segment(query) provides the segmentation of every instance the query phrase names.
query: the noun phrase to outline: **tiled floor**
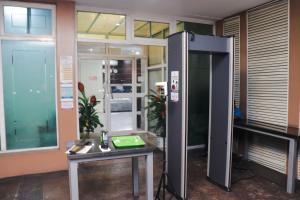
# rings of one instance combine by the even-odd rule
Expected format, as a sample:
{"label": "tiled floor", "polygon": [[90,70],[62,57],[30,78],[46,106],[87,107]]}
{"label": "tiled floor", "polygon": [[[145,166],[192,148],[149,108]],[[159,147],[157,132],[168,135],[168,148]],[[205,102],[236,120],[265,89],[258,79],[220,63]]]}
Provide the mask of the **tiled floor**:
{"label": "tiled floor", "polygon": [[[282,199],[296,200],[300,200],[300,189],[298,185],[297,194],[291,195],[287,194],[284,188],[257,176],[251,179],[242,180],[232,186],[232,192],[227,192],[212,184],[206,180],[206,163],[205,159],[201,157],[199,153],[192,152],[189,161],[189,182],[188,187],[189,199],[194,200],[198,199],[203,200],[224,200],[228,199],[233,200],[250,200],[254,199],[265,200],[284,200]],[[79,174],[80,200],[93,200],[95,199],[108,200],[118,199],[119,200],[132,199],[131,192],[131,161],[127,159],[122,160],[104,161],[80,165]],[[20,199],[25,200],[36,200],[45,199],[60,200],[69,199],[68,172],[59,172],[46,174],[30,175],[21,177],[9,178],[0,180],[0,200]],[[154,158],[154,175],[155,191],[157,186],[161,169],[161,153],[156,152]],[[144,160],[140,159],[141,188],[141,195],[140,199],[145,199],[145,177],[143,172],[144,168]],[[239,177],[243,176],[247,177],[251,174],[240,173]],[[234,172],[236,178],[238,172]]]}

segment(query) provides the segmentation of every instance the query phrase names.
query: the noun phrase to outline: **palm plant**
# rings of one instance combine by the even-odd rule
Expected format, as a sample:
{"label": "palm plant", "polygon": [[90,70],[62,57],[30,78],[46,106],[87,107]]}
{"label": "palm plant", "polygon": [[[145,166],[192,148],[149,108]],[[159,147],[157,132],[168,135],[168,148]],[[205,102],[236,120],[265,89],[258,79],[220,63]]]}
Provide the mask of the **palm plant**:
{"label": "palm plant", "polygon": [[80,81],[78,84],[78,88],[81,94],[82,95],[78,97],[79,99],[79,115],[80,113],[79,120],[79,124],[80,132],[82,133],[86,132],[86,134],[82,134],[81,137],[84,138],[89,138],[90,133],[94,131],[95,127],[96,129],[99,124],[102,128],[103,126],[103,125],[100,121],[98,114],[96,111],[95,107],[97,104],[97,100],[95,96],[87,97],[85,93],[84,86]]}
{"label": "palm plant", "polygon": [[154,90],[150,90],[150,94],[147,95],[148,99],[148,106],[145,108],[148,109],[148,119],[153,123],[148,126],[156,133],[156,134],[164,138],[166,135],[166,98],[164,95],[160,95],[155,92]]}

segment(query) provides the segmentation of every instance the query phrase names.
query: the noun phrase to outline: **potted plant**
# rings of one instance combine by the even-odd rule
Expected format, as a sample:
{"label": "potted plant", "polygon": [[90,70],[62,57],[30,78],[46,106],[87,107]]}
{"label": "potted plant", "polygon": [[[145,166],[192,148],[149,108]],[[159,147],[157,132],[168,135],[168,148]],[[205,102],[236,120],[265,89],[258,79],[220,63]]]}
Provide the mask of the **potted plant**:
{"label": "potted plant", "polygon": [[81,139],[86,139],[90,137],[90,133],[93,133],[94,131],[98,126],[103,127],[103,125],[100,121],[98,114],[96,111],[95,106],[97,105],[97,101],[96,96],[93,95],[89,97],[86,96],[85,92],[85,88],[83,84],[84,83],[79,82],[78,84],[78,88],[80,93],[79,100],[79,121],[80,135]]}
{"label": "potted plant", "polygon": [[148,96],[147,94],[148,100],[148,106],[145,108],[148,109],[148,118],[151,122],[151,125],[150,123],[149,128],[153,130],[155,133],[157,135],[161,137],[165,138],[166,134],[166,97],[163,95],[158,94],[158,93],[153,90],[150,90],[150,94]]}

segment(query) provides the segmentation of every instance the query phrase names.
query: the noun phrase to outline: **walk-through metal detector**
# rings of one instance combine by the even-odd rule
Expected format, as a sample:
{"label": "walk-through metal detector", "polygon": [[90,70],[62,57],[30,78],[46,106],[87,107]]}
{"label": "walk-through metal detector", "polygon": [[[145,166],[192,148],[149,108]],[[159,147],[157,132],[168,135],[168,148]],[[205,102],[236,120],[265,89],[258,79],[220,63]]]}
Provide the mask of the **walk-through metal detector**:
{"label": "walk-through metal detector", "polygon": [[189,89],[188,80],[189,79],[188,60],[189,52],[199,51],[210,55],[210,83],[209,90],[210,90],[208,147],[208,153],[207,176],[211,181],[229,190],[231,186],[231,168],[233,113],[233,38],[197,35],[186,32],[172,34],[168,39],[168,109],[167,132],[167,168],[169,177],[168,182],[172,183],[172,190],[185,200],[187,193],[187,148],[188,126],[188,87]]}

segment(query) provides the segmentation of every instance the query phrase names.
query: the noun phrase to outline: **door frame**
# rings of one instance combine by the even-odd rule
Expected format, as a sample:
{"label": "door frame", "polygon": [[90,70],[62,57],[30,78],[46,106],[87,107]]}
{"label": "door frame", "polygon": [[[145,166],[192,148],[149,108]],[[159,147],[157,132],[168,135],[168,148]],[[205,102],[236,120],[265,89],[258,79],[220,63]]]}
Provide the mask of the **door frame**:
{"label": "door frame", "polygon": [[[137,133],[143,133],[147,132],[146,127],[147,129],[147,119],[145,122],[145,130],[137,130],[137,103],[136,99],[139,97],[146,97],[147,77],[147,66],[145,66],[144,71],[144,82],[145,82],[144,86],[145,88],[143,93],[137,93],[136,89],[138,84],[137,83],[137,67],[136,63],[138,59],[145,59],[145,56],[134,56],[114,55],[110,55],[100,54],[96,55],[90,54],[82,54],[78,53],[77,55],[78,61],[78,70],[77,79],[79,82],[80,76],[80,60],[91,60],[89,59],[97,60],[105,60],[105,68],[106,74],[104,82],[105,82],[104,89],[105,92],[104,97],[105,98],[104,107],[105,112],[104,115],[106,117],[105,121],[105,125],[111,135],[126,135],[132,133],[132,132]],[[111,112],[106,112],[111,110],[110,107],[110,101],[111,97],[110,88],[111,85],[110,80],[110,68],[109,60],[130,60],[132,63],[132,74],[131,72],[132,80],[132,95],[130,95],[132,99],[132,124],[133,128],[132,130],[112,131],[111,128]],[[146,113],[145,111],[144,116],[145,120],[146,118]]]}
{"label": "door frame", "polygon": [[[60,139],[58,123],[58,101],[57,97],[58,97],[57,91],[58,83],[57,84],[58,79],[57,75],[56,60],[57,62],[56,56],[54,56],[54,71],[55,77],[54,75],[55,99],[55,103],[56,123],[56,137],[57,145],[54,146],[42,147],[27,148],[17,149],[8,150],[7,147],[6,128],[5,119],[4,102],[4,98],[3,77],[3,73],[2,52],[2,45],[3,41],[12,41],[33,42],[44,42],[44,41],[36,39],[28,40],[29,39],[24,39],[16,40],[12,38],[10,38],[4,39],[0,37],[0,135],[1,143],[0,154],[10,153],[21,152],[29,151],[46,150],[58,149],[60,145]],[[56,50],[56,42],[54,41],[49,40],[48,43],[52,43],[54,48],[54,55],[56,55],[57,51]]]}

